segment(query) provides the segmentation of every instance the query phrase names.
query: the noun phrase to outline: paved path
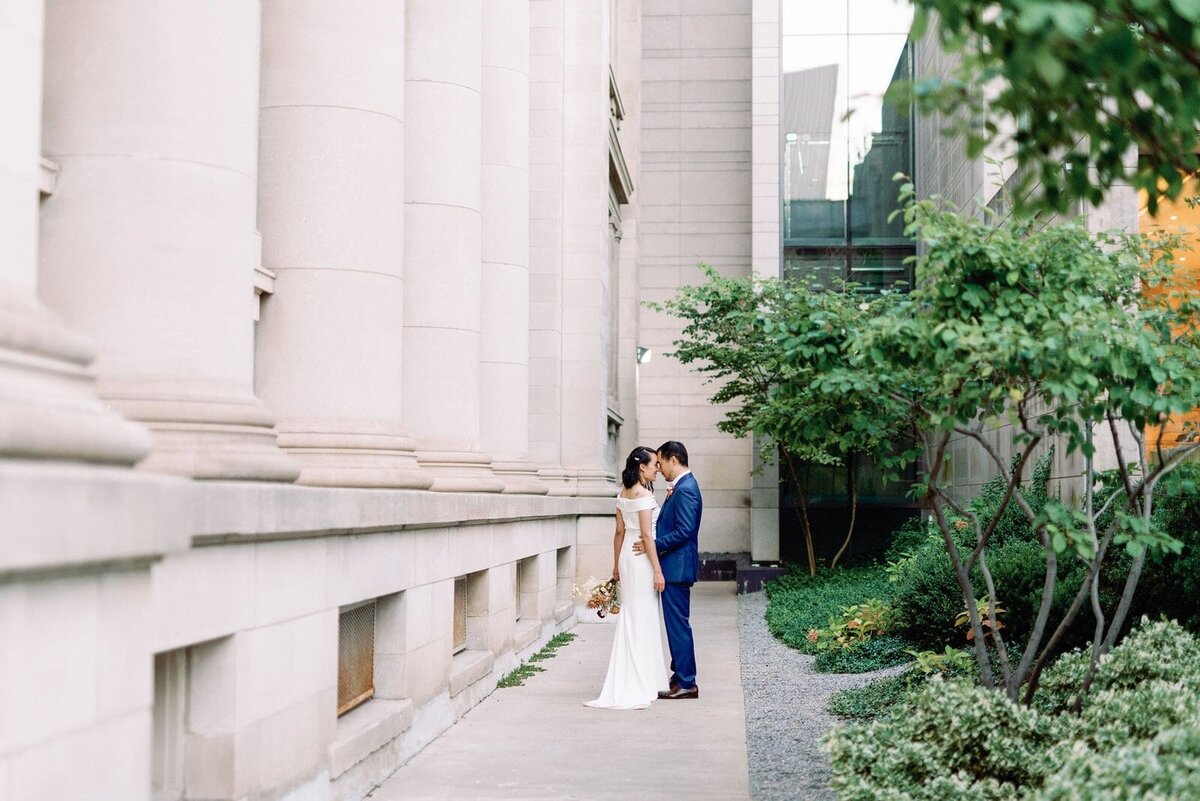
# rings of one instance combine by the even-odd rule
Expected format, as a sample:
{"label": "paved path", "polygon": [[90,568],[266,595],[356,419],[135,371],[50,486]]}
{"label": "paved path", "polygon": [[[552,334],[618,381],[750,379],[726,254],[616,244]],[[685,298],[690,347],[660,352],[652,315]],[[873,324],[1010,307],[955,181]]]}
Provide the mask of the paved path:
{"label": "paved path", "polygon": [[659,701],[643,712],[592,710],[581,705],[598,694],[605,672],[614,628],[610,625],[580,624],[573,630],[579,637],[541,664],[547,671],[533,676],[521,687],[497,690],[372,793],[370,801],[398,801],[402,799],[640,799],[705,799],[739,801],[749,799],[744,709],[739,660],[738,605],[733,582],[703,583],[693,588],[692,620],[696,635],[701,697],[696,701]]}

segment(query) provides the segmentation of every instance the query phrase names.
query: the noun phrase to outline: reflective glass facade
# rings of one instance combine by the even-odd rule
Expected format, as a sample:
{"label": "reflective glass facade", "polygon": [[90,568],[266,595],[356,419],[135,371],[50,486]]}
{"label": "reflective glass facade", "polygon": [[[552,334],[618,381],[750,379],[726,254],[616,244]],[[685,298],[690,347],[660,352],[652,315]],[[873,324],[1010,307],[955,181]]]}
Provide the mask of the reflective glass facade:
{"label": "reflective glass facade", "polygon": [[[887,221],[898,205],[895,173],[913,174],[912,111],[884,103],[883,97],[894,81],[910,79],[912,59],[908,34],[913,12],[907,0],[783,0],[782,76],[780,116],[783,275],[828,287],[840,280],[854,282],[870,293],[912,281],[911,267],[903,262],[916,251],[911,241],[904,238],[902,220]],[[800,506],[806,506],[818,558],[827,559],[840,547],[853,513],[856,529],[847,558],[866,557],[881,549],[898,524],[918,513],[906,490],[914,476],[895,482],[883,482],[870,454],[846,454],[850,467],[798,463],[797,482],[786,476],[780,488],[780,558],[801,563],[804,559]],[[852,514],[849,488],[852,469],[856,500]]]}
{"label": "reflective glass facade", "polygon": [[902,281],[911,283],[910,268],[902,263],[915,249],[902,235],[902,221],[887,222],[897,204],[896,172],[912,175],[912,111],[883,103],[883,96],[893,81],[908,79],[912,70],[908,34],[912,19],[912,7],[902,0],[838,0],[816,3],[809,0],[784,0],[783,61],[781,108],[783,268],[786,275],[828,285],[838,278],[862,284],[865,289],[876,291]]}

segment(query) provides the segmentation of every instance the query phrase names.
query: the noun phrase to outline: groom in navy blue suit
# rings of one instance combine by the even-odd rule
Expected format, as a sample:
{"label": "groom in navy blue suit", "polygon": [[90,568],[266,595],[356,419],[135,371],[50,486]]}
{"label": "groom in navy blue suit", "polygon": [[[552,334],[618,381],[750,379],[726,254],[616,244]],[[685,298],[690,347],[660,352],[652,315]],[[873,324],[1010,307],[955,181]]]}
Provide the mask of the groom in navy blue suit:
{"label": "groom in navy blue suit", "polygon": [[[688,455],[683,443],[669,440],[658,449],[659,471],[672,485],[672,491],[664,502],[657,524],[656,547],[666,584],[662,596],[663,615],[672,659],[671,666],[670,690],[658,693],[660,698],[669,699],[698,698],[694,644],[689,620],[691,586],[699,579],[698,536],[702,512],[702,497],[696,480],[688,467]],[[641,553],[640,542],[636,542],[633,550]]]}

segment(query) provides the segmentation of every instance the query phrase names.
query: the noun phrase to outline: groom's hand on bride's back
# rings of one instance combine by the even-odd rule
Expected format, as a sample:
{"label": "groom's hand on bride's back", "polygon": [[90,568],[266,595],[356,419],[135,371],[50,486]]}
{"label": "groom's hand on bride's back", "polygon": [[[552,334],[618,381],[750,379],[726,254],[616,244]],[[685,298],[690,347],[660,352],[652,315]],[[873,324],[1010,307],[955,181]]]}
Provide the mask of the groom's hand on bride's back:
{"label": "groom's hand on bride's back", "polygon": [[640,539],[634,542],[633,547],[633,552],[638,555],[643,555],[645,551],[643,543]]}

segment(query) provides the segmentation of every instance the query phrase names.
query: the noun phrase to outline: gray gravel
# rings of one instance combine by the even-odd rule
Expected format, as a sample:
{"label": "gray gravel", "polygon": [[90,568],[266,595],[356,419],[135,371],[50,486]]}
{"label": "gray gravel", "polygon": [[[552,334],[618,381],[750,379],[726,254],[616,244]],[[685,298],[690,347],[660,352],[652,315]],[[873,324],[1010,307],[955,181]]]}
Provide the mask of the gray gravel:
{"label": "gray gravel", "polygon": [[819,749],[820,738],[839,720],[825,709],[829,696],[837,690],[864,685],[876,678],[897,672],[897,668],[863,674],[827,674],[813,671],[814,658],[787,647],[768,632],[764,618],[767,600],[764,592],[739,596],[739,623],[741,671],[745,703],[750,792],[753,801],[779,801],[795,799],[806,801],[835,801],[836,797],[828,785],[830,774],[827,756]]}

